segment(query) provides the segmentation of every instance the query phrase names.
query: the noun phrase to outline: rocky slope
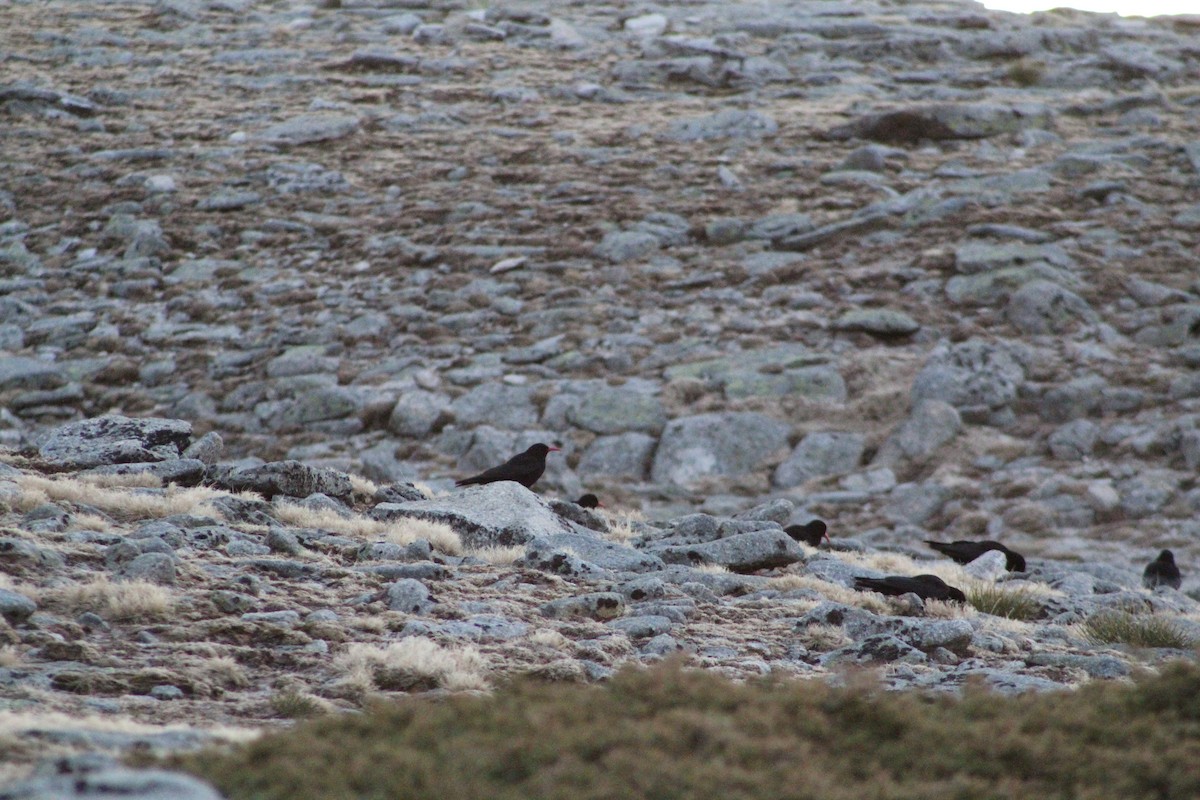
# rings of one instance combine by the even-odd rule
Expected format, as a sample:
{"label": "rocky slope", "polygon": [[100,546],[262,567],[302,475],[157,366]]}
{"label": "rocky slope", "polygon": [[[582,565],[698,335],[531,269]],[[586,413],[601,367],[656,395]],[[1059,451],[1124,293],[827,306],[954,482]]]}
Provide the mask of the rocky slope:
{"label": "rocky slope", "polygon": [[[0,441],[4,446],[6,663],[0,679],[21,764],[52,742],[69,750],[149,739],[181,747],[198,736],[184,721],[235,734],[308,704],[352,705],[374,689],[482,686],[503,672],[533,669],[581,680],[683,647],[698,664],[742,675],[773,671],[826,674],[843,660],[882,661],[894,685],[953,688],[972,672],[1012,689],[1123,675],[1146,654],[1097,652],[1076,626],[1103,609],[1164,612],[1189,631],[1196,589],[1200,364],[1200,18],[1131,19],[1067,12],[1017,17],[965,3],[517,4],[359,0],[333,3],[162,0],[139,3],[11,3],[0,45],[4,169],[0,178]],[[924,571],[967,580],[920,544],[923,538],[997,538],[1031,558],[1023,584],[1043,609],[1037,623],[1016,623],[974,611],[889,605],[845,590],[853,574]],[[613,513],[595,516],[519,493],[492,500],[518,517],[467,522],[446,504],[479,502],[497,489],[447,494],[453,479],[495,464],[536,440],[562,443],[537,489],[547,499],[596,490]],[[132,434],[71,448],[49,434],[65,423],[108,413],[173,420],[147,440]],[[385,667],[402,642],[426,642],[453,667],[423,677]],[[1140,568],[1168,546],[1184,570],[1183,592],[1139,589]],[[780,523],[827,518],[838,550],[808,551],[783,538]],[[99,718],[93,730],[29,722],[30,709]]]}

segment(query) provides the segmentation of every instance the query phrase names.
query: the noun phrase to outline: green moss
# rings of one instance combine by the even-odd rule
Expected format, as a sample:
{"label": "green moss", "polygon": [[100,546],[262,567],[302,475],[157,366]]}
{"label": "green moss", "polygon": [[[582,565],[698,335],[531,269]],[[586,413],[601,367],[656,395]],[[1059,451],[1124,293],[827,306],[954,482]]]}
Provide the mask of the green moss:
{"label": "green moss", "polygon": [[324,716],[226,753],[211,751],[178,759],[175,764],[209,779],[233,800],[385,799],[599,800],[603,798],[714,798],[748,800],[772,798],[969,800],[1018,797],[1124,799],[1200,796],[1200,667],[1185,663],[1168,665],[1161,676],[1140,678],[1135,685],[1095,682],[1072,692],[1006,697],[969,687],[962,698],[883,692],[876,687],[833,688],[820,681],[735,683],[708,673],[680,670],[677,665],[623,671],[603,687],[519,681],[487,697],[454,696],[435,703],[415,697],[371,708],[364,714]]}

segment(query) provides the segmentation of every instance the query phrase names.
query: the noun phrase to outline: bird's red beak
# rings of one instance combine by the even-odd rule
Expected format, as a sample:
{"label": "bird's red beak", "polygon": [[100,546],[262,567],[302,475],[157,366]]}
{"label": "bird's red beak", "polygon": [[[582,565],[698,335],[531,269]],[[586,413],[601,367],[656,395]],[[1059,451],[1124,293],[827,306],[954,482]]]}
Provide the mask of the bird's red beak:
{"label": "bird's red beak", "polygon": [[832,541],[827,531],[823,536],[824,539],[832,545]]}
{"label": "bird's red beak", "polygon": [[548,450],[552,452],[555,451],[559,451],[562,449],[558,447],[549,447]]}

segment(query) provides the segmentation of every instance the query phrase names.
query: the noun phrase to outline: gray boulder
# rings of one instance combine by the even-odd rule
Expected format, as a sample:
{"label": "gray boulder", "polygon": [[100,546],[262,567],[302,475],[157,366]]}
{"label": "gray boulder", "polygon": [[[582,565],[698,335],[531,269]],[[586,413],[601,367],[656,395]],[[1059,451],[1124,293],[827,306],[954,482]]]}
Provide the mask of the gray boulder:
{"label": "gray boulder", "polygon": [[81,475],[127,475],[142,474],[154,476],[165,484],[174,483],[183,486],[196,486],[205,478],[207,466],[204,462],[191,458],[181,458],[167,461],[109,464],[94,467],[80,472]]}
{"label": "gray boulder", "polygon": [[782,488],[788,488],[820,476],[846,473],[854,470],[859,464],[865,445],[865,437],[857,432],[813,432],[804,437],[785,461],[776,468],[773,477],[773,485]]}
{"label": "gray boulder", "polygon": [[1103,394],[1108,385],[1105,379],[1097,375],[1086,375],[1072,380],[1062,385],[1052,387],[1043,395],[1039,409],[1040,416],[1048,422],[1065,422],[1086,416],[1100,407],[1103,400]]}
{"label": "gray boulder", "polygon": [[746,572],[783,566],[803,560],[804,556],[798,545],[781,528],[731,536],[709,542],[686,545],[671,545],[653,550],[667,563],[696,566],[710,564],[724,566],[735,572]]}
{"label": "gray boulder", "polygon": [[937,400],[924,400],[916,404],[909,418],[899,425],[880,448],[871,465],[877,467],[892,467],[903,461],[918,461],[930,455],[943,445],[955,438],[961,430],[962,420],[957,410],[950,404]]}
{"label": "gray boulder", "polygon": [[602,475],[632,478],[636,480],[644,480],[649,472],[652,458],[657,442],[655,438],[643,433],[626,433],[613,436],[601,436],[594,440],[585,451],[576,468],[581,476]]}
{"label": "gray boulder", "polygon": [[359,126],[359,118],[350,115],[329,113],[313,113],[299,115],[266,128],[258,135],[262,140],[277,145],[300,145],[343,138],[357,130]]}
{"label": "gray boulder", "polygon": [[394,406],[389,419],[388,427],[393,433],[416,438],[423,438],[431,433],[440,417],[450,409],[450,400],[443,395],[423,390],[416,390],[402,395]]}
{"label": "gray boulder", "polygon": [[399,580],[387,587],[386,596],[389,609],[410,614],[422,614],[432,608],[436,601],[431,599],[428,588],[418,580],[409,578]]}
{"label": "gray boulder", "polygon": [[487,424],[501,428],[517,430],[531,428],[538,423],[539,411],[532,401],[533,389],[528,386],[511,386],[499,383],[482,383],[450,404],[450,409],[459,423],[468,425]]}
{"label": "gray boulder", "polygon": [[656,236],[646,231],[615,231],[605,235],[601,242],[595,246],[594,253],[597,257],[615,264],[619,264],[646,258],[656,252],[662,244]]}
{"label": "gray boulder", "polygon": [[641,552],[630,547],[601,539],[595,534],[589,531],[585,533],[559,533],[537,538],[529,545],[540,549],[568,552],[600,568],[623,572],[647,572],[660,570],[665,567],[664,562],[656,556]]}
{"label": "gray boulder", "polygon": [[175,560],[173,556],[163,552],[146,552],[134,558],[128,562],[116,568],[115,572],[118,576],[130,580],[142,580],[164,585],[173,585],[176,580]]}
{"label": "gray boulder", "polygon": [[13,624],[17,624],[24,621],[38,609],[35,602],[24,595],[14,591],[0,588],[0,617]]}
{"label": "gray boulder", "polygon": [[1087,419],[1076,419],[1061,426],[1049,435],[1048,444],[1054,457],[1063,460],[1079,460],[1091,454],[1099,435],[1099,426]]}
{"label": "gray boulder", "polygon": [[183,459],[195,459],[207,465],[213,465],[220,460],[224,447],[224,440],[218,432],[211,431],[189,445],[182,453]]}
{"label": "gray boulder", "polygon": [[1025,380],[1025,370],[1009,348],[981,340],[973,339],[958,344],[938,346],[931,354],[912,385],[911,398],[914,406],[925,400],[938,400],[948,403],[960,411],[971,409],[993,410],[1006,407],[1016,399],[1019,388]]}
{"label": "gray boulder", "polygon": [[1061,333],[1080,322],[1093,324],[1099,321],[1098,315],[1083,298],[1066,288],[1050,281],[1036,280],[1024,285],[1011,296],[1005,313],[1010,322],[1024,333],[1041,334]]}
{"label": "gray boulder", "polygon": [[623,632],[631,638],[636,639],[648,638],[664,634],[670,630],[672,622],[668,617],[659,615],[644,615],[639,616],[620,618],[608,623],[609,628]]}
{"label": "gray boulder", "polygon": [[29,779],[0,789],[0,800],[99,800],[119,797],[123,800],[222,800],[222,796],[208,784],[189,775],[156,769],[133,769],[110,763],[102,756],[91,768],[62,770],[58,758],[42,767]]}
{"label": "gray boulder", "polygon": [[754,139],[773,136],[778,131],[778,124],[770,117],[760,112],[728,109],[710,115],[679,120],[671,124],[668,130],[662,134],[660,138],[681,142],[703,141],[722,138],[743,139]]}
{"label": "gray boulder", "polygon": [[550,618],[563,618],[582,617],[605,621],[619,617],[625,611],[625,599],[621,594],[614,592],[598,592],[553,600],[541,606],[540,610],[543,615]]}
{"label": "gray boulder", "polygon": [[578,426],[598,434],[614,434],[631,431],[639,431],[647,433],[658,433],[666,423],[667,416],[661,401],[655,396],[627,389],[607,387],[587,394],[578,404],[571,407],[567,413],[568,420]]}
{"label": "gray boulder", "polygon": [[60,466],[81,469],[108,464],[150,462],[178,459],[190,443],[192,431],[191,423],[181,420],[158,418],[133,418],[117,415],[105,415],[68,424],[55,430],[43,441],[39,450],[41,457]]}
{"label": "gray boulder", "polygon": [[920,329],[920,324],[909,315],[899,311],[888,309],[855,309],[845,313],[833,323],[833,329],[841,331],[858,331],[865,332],[882,339],[897,339],[909,336]]}
{"label": "gray boulder", "polygon": [[661,438],[650,476],[655,482],[686,486],[704,478],[741,475],[762,467],[786,442],[789,426],[762,414],[733,412],[703,414],[677,419],[668,424]]}
{"label": "gray boulder", "polygon": [[310,466],[295,460],[286,460],[233,470],[225,475],[214,476],[214,484],[232,491],[254,491],[268,498],[279,494],[303,498],[315,493],[320,493],[336,498],[347,498],[352,492],[350,480],[346,474],[329,469]]}
{"label": "gray boulder", "polygon": [[0,356],[0,392],[11,390],[44,390],[57,388],[66,384],[68,379],[61,365],[33,358]]}
{"label": "gray boulder", "polygon": [[1028,128],[1047,128],[1054,117],[1048,106],[1032,103],[999,104],[995,103],[964,103],[960,104],[942,104],[904,108],[872,113],[850,123],[834,128],[827,133],[828,138],[839,140],[857,138],[892,144],[914,143],[926,140],[979,139],[1006,133],[1012,133]]}
{"label": "gray boulder", "polygon": [[381,503],[374,508],[370,515],[376,519],[388,521],[406,518],[422,519],[450,525],[468,548],[530,544],[537,537],[577,533],[584,530],[555,514],[546,501],[518,483],[503,481],[470,488],[446,497],[402,503]]}

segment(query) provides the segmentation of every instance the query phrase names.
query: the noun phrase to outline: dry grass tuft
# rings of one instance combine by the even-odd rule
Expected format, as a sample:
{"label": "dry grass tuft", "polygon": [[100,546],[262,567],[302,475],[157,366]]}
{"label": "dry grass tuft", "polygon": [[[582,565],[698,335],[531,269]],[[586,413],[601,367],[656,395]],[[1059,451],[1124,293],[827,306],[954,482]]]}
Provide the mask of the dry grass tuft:
{"label": "dry grass tuft", "polygon": [[79,482],[101,488],[162,488],[162,481],[158,477],[149,473],[135,473],[123,475],[80,475],[73,478]]}
{"label": "dry grass tuft", "polygon": [[351,644],[344,653],[336,659],[335,666],[346,673],[345,683],[362,690],[364,694],[376,689],[395,691],[407,691],[445,688],[453,691],[489,689],[486,677],[487,664],[483,655],[476,649],[468,646],[456,649],[446,648],[424,637],[410,637],[383,647],[369,644]]}
{"label": "dry grass tuft", "polygon": [[969,602],[965,604],[950,601],[932,600],[924,600],[925,615],[930,618],[947,619],[957,619],[975,616],[978,612]]}
{"label": "dry grass tuft", "polygon": [[461,539],[449,525],[412,518],[383,522],[358,515],[345,517],[329,509],[314,510],[292,503],[278,503],[275,508],[277,518],[286,524],[297,527],[315,528],[337,534],[362,539],[380,539],[405,546],[418,539],[426,539],[436,549],[449,555],[460,555],[464,552]]}
{"label": "dry grass tuft", "polygon": [[18,503],[20,510],[27,511],[47,502],[64,501],[92,506],[120,519],[138,519],[194,512],[205,501],[228,493],[205,487],[181,488],[173,485],[161,490],[141,492],[110,488],[69,477],[48,478],[40,475],[26,474],[14,479],[23,490]]}
{"label": "dry grass tuft", "polygon": [[463,545],[460,537],[449,525],[418,519],[405,519],[387,523],[383,535],[386,540],[397,544],[406,545],[418,539],[425,539],[436,549],[449,555],[462,555]]}
{"label": "dry grass tuft", "polygon": [[14,646],[4,646],[0,648],[0,668],[11,668],[19,666],[22,662],[21,656],[19,650]]}
{"label": "dry grass tuft", "polygon": [[472,556],[493,565],[510,565],[525,555],[526,547],[522,546],[491,546],[465,550],[464,555]]}
{"label": "dry grass tuft", "polygon": [[567,637],[555,630],[547,628],[542,628],[535,631],[528,636],[528,640],[531,644],[550,647],[557,650],[569,650],[572,646],[572,642]]}
{"label": "dry grass tuft", "polygon": [[853,640],[840,626],[819,624],[813,624],[802,630],[798,631],[798,638],[804,646],[813,651],[820,652],[828,652],[850,644]]}
{"label": "dry grass tuft", "polygon": [[114,530],[111,520],[105,518],[98,515],[85,513],[78,513],[72,515],[67,529],[73,531],[89,530],[93,531],[110,532]]}
{"label": "dry grass tuft", "polygon": [[378,484],[364,477],[353,474],[349,475],[352,491],[356,493],[365,495],[369,497],[374,495],[379,488]]}
{"label": "dry grass tuft", "polygon": [[227,656],[206,658],[195,666],[202,674],[224,688],[243,688],[250,685],[250,680],[246,671],[234,658]]}
{"label": "dry grass tuft", "polygon": [[47,590],[41,593],[40,601],[72,613],[91,611],[108,620],[122,622],[144,621],[167,618],[173,610],[175,602],[172,594],[168,588],[145,581],[112,582],[104,575],[97,575],[85,584],[74,584]]}
{"label": "dry grass tuft", "polygon": [[876,614],[889,614],[890,608],[879,594],[871,592],[860,592],[838,584],[826,581],[811,575],[802,575],[788,574],[768,579],[768,586],[779,591],[787,591],[797,589],[810,589],[819,593],[831,601],[861,608]]}
{"label": "dry grass tuft", "polygon": [[625,543],[633,539],[639,535],[634,529],[628,516],[619,518],[611,518],[609,521],[609,529],[606,535],[608,539],[621,543]]}
{"label": "dry grass tuft", "polygon": [[326,700],[310,694],[290,689],[272,694],[269,702],[274,712],[280,717],[291,719],[299,719],[315,717],[333,712],[336,708],[333,704]]}

